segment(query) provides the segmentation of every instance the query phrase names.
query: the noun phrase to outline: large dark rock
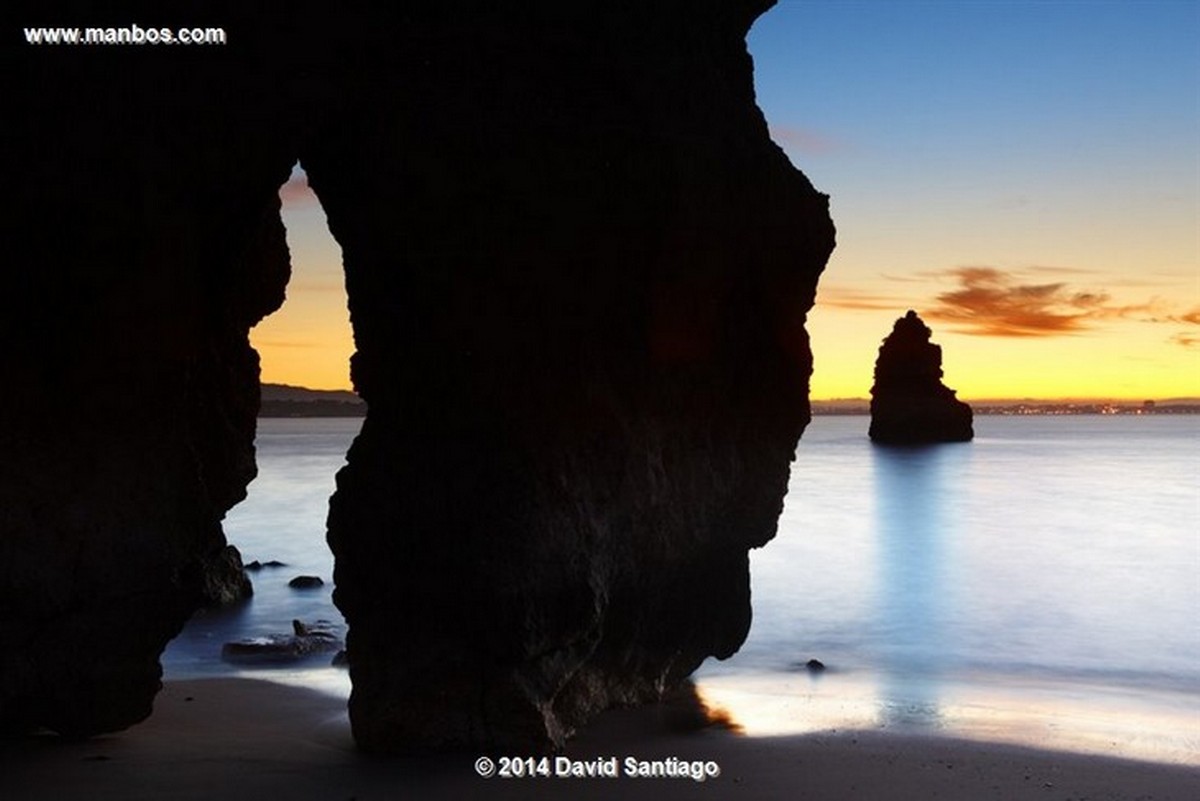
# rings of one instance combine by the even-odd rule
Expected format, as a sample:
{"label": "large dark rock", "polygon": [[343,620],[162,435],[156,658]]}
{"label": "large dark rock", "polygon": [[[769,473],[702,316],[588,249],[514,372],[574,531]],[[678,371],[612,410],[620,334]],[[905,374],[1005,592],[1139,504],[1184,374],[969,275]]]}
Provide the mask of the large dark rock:
{"label": "large dark rock", "polygon": [[596,709],[655,698],[710,656],[727,657],[741,645],[751,620],[747,552],[773,536],[796,440],[807,421],[808,346],[802,324],[833,237],[825,200],[771,142],[755,102],[744,34],[763,3],[668,3],[617,10],[606,4],[535,4],[523,15],[422,15],[422,34],[387,50],[374,70],[429,77],[422,81],[364,86],[345,102],[346,116],[302,161],[344,252],[356,344],[353,381],[370,408],[331,505],[329,540],[337,557],[335,600],[350,624],[351,718],[359,745],[370,750],[552,746]]}
{"label": "large dark rock", "polygon": [[23,203],[7,221],[22,270],[2,302],[6,384],[0,489],[0,726],[44,725],[77,735],[128,725],[148,713],[158,679],[157,654],[199,602],[206,568],[225,546],[219,522],[252,477],[258,364],[245,332],[281,302],[288,269],[275,192],[298,155],[343,247],[356,345],[352,379],[370,408],[332,501],[328,538],[337,558],[335,599],[350,625],[353,733],[365,750],[553,746],[597,709],[656,698],[710,656],[727,657],[741,645],[751,621],[747,551],[772,538],[796,441],[808,420],[809,343],[802,325],[834,238],[826,201],[771,142],[755,102],[745,32],[768,0],[667,0],[647,2],[406,3],[403,14],[356,4],[291,3],[286,12],[249,4],[187,18],[228,27],[228,48],[26,48],[3,80],[17,82],[11,114],[22,177],[9,191]]}
{"label": "large dark rock", "polygon": [[[147,716],[160,683],[159,653],[198,606],[227,594],[230,560],[220,522],[255,474],[253,441],[259,394],[258,358],[247,342],[248,329],[282,303],[290,266],[276,192],[295,162],[295,118],[276,99],[285,86],[245,48],[28,46],[14,29],[6,34],[0,93],[5,99],[4,187],[12,200],[0,216],[7,263],[0,312],[0,587],[0,732],[43,726],[75,736],[122,728]],[[29,24],[123,24],[145,16],[101,13],[91,4],[69,2],[14,15]]]}
{"label": "large dark rock", "polygon": [[883,341],[875,367],[875,379],[872,389],[870,437],[876,443],[906,445],[927,443],[968,441],[973,438],[972,411],[969,405],[957,399],[954,391],[942,383],[942,349],[930,341],[931,331],[913,310],[895,322],[892,332]]}

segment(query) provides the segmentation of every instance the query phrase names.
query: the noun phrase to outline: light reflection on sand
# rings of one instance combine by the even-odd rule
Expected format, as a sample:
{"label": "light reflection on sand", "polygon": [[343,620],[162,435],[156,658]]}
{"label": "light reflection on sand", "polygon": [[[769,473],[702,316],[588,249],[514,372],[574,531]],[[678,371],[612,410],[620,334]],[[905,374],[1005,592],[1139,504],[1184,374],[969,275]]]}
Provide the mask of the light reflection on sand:
{"label": "light reflection on sand", "polygon": [[239,671],[237,675],[242,678],[267,681],[292,687],[300,687],[344,700],[349,698],[351,690],[349,671],[341,668],[330,667],[328,668],[308,668],[300,669],[274,668]]}
{"label": "light reflection on sand", "polygon": [[1104,688],[1064,688],[1005,685],[992,689],[980,684],[941,683],[935,709],[894,699],[881,684],[859,676],[716,675],[699,678],[696,689],[704,703],[727,711],[748,736],[789,736],[827,731],[876,730],[943,736],[1140,760],[1200,766],[1200,698],[1190,695],[1167,693],[1132,696]]}
{"label": "light reflection on sand", "polygon": [[[940,683],[936,703],[925,694],[914,701],[904,700],[889,692],[890,685],[861,674],[705,674],[695,682],[698,695],[707,708],[726,716],[739,733],[754,737],[790,736],[832,731],[876,730],[963,738],[980,741],[1200,767],[1200,697],[1180,693],[1144,693],[1134,697],[1127,693],[1100,687],[1022,685],[1011,681]],[[239,676],[309,689],[343,700],[349,697],[351,686],[348,671],[336,668],[245,670]]]}

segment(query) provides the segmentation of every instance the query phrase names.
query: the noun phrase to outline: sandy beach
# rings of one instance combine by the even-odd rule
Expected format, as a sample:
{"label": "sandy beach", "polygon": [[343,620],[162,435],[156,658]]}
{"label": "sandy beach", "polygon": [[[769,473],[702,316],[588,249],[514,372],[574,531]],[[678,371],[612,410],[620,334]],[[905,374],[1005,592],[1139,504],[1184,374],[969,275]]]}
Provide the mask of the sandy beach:
{"label": "sandy beach", "polygon": [[[686,731],[677,709],[661,708],[610,712],[569,745],[563,761],[548,761],[549,777],[483,778],[476,772],[475,755],[382,759],[367,758],[354,752],[341,700],[323,693],[256,680],[223,678],[167,682],[150,720],[128,731],[83,742],[64,742],[50,736],[3,745],[3,797],[9,801],[32,799],[325,799],[368,801],[402,798],[437,799],[553,797],[592,799],[744,798],[855,799],[1012,799],[1193,801],[1200,796],[1200,768],[1114,759],[943,738],[870,731],[835,731],[792,737],[749,737],[716,727]],[[715,763],[720,774],[706,779],[628,776],[629,759],[670,765]],[[618,777],[565,778],[552,775],[565,765],[597,762],[617,768]]]}

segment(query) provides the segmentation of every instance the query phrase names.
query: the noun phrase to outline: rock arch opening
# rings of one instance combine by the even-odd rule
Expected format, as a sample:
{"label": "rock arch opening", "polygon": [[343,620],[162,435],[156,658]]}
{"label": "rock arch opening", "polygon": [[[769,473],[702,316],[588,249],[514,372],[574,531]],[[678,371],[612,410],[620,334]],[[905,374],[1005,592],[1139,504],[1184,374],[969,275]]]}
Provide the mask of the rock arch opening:
{"label": "rock arch opening", "polygon": [[[227,541],[238,552],[253,595],[200,608],[162,656],[166,679],[250,669],[304,668],[307,682],[320,684],[342,694],[349,691],[344,671],[319,670],[330,665],[344,643],[345,623],[332,602],[333,559],[325,540],[325,524],[336,471],[344,465],[346,452],[360,428],[366,407],[349,388],[349,359],[353,349],[339,247],[328,230],[324,213],[298,163],[278,192],[291,267],[284,304],[249,331],[249,340],[258,353],[262,397],[254,442],[257,473],[246,489],[246,498],[229,510],[221,524]],[[303,629],[317,635],[300,635],[292,621],[300,621]]]}
{"label": "rock arch opening", "polygon": [[348,310],[341,249],[329,230],[325,213],[302,168],[297,164],[280,190],[281,216],[286,233],[291,269],[284,305],[250,330],[250,343],[259,353],[261,383],[269,385],[286,385],[318,390],[351,391],[349,365],[354,346]]}

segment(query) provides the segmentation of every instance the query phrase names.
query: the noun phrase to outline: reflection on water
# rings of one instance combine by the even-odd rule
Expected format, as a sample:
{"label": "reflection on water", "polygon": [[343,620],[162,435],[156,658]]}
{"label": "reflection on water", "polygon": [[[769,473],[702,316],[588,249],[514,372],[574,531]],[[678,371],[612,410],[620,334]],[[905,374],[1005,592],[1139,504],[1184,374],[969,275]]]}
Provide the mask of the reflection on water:
{"label": "reflection on water", "polygon": [[934,645],[945,638],[949,587],[945,579],[947,552],[943,540],[950,535],[946,486],[961,466],[957,464],[968,451],[962,443],[919,447],[873,446],[872,461],[879,562],[877,655],[885,700],[880,711],[885,724],[935,726],[940,724],[939,689],[944,650]]}
{"label": "reflection on water", "polygon": [[[1195,537],[1200,431],[1195,419],[979,418],[975,442],[913,449],[880,448],[866,440],[864,418],[816,418],[802,441],[776,539],[751,557],[755,621],[746,644],[731,660],[702,665],[698,683],[704,699],[727,709],[751,736],[889,728],[1200,766],[1200,630],[1194,622],[1200,603],[1200,556]],[[803,668],[815,656],[829,667],[818,679]]]}

